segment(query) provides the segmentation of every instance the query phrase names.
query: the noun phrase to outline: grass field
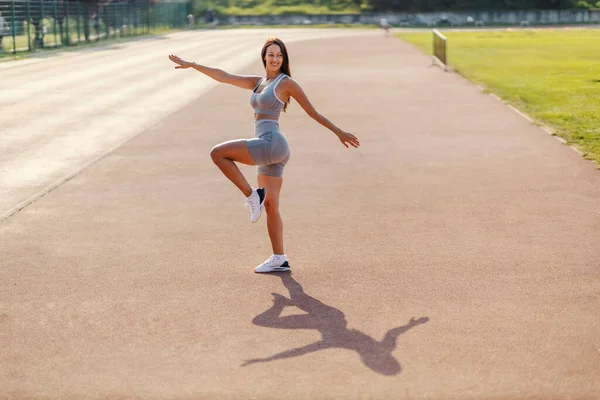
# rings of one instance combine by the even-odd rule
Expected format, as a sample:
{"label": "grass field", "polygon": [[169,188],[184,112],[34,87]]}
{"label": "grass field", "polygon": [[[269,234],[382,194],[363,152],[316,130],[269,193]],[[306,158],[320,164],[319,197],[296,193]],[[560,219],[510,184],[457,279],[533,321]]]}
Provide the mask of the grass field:
{"label": "grass field", "polygon": [[[448,38],[448,64],[462,75],[492,92],[530,116],[537,122],[550,128],[553,132],[584,153],[585,157],[595,161],[600,167],[600,30],[584,29],[529,29],[525,30],[483,31],[458,32],[454,31],[442,32]],[[432,32],[399,32],[400,38],[414,45],[428,54],[432,53]]]}

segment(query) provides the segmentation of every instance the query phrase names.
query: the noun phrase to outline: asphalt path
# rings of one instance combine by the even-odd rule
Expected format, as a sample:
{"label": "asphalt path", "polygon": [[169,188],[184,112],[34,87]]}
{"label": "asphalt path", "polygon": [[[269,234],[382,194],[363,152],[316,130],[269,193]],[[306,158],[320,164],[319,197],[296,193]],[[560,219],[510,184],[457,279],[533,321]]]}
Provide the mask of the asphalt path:
{"label": "asphalt path", "polygon": [[[376,31],[251,30],[186,33],[22,62],[21,67],[1,67],[2,83],[22,79],[23,90],[11,89],[20,103],[0,102],[21,116],[44,115],[39,118],[2,119],[2,211],[9,216],[0,225],[0,397],[4,398],[335,399],[421,398],[426,399],[588,399],[600,397],[600,261],[600,174],[593,164],[457,74],[444,72],[411,46]],[[291,274],[258,275],[252,269],[271,254],[264,219],[252,225],[240,194],[212,164],[208,151],[220,141],[253,136],[249,92],[225,85],[212,85],[197,72],[173,70],[166,57],[168,53],[214,62],[248,74],[262,73],[257,53],[266,37],[278,35],[289,42],[293,73],[320,112],[361,139],[360,149],[345,149],[329,131],[315,123],[293,102],[280,123],[293,152],[286,168],[281,203]],[[241,169],[255,183],[253,166]],[[36,82],[43,82],[47,90],[36,93]],[[29,197],[28,206],[15,211]],[[24,79],[26,70],[36,79]]]}

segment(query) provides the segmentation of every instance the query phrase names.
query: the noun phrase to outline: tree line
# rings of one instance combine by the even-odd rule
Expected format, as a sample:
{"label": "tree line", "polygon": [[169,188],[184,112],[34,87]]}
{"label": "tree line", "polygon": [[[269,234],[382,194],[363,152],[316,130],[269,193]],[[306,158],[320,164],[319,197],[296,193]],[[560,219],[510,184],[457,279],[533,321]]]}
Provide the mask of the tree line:
{"label": "tree line", "polygon": [[405,11],[416,12],[439,11],[466,11],[521,10],[544,10],[567,9],[585,7],[580,0],[367,0],[370,4],[372,11]]}
{"label": "tree line", "polygon": [[600,1],[595,5],[596,0],[192,0],[192,9],[197,10],[213,9],[219,13],[225,13],[229,11],[254,9],[259,14],[263,14],[269,10],[280,9],[288,9],[292,12],[302,10],[329,10],[333,12],[422,12],[445,11],[487,11],[520,10],[551,10],[600,7]]}

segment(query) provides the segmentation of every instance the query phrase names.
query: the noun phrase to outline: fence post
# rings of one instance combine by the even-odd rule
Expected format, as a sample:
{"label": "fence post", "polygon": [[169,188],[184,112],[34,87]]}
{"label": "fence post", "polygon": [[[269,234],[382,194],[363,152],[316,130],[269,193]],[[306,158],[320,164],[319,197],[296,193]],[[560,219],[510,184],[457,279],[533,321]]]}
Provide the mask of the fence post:
{"label": "fence post", "polygon": [[76,18],[77,38],[77,42],[78,46],[81,40],[80,23],[80,14],[81,16],[80,3],[78,2],[76,2],[76,11],[77,15]]}
{"label": "fence post", "polygon": [[132,23],[132,35],[137,35],[137,5],[134,4],[130,6],[130,15]]}
{"label": "fence post", "polygon": [[56,27],[57,21],[56,23],[57,17],[57,0],[54,0],[53,3],[53,31],[54,35],[55,47],[56,49],[58,47],[57,36],[57,25]]}
{"label": "fence post", "polygon": [[32,51],[31,41],[30,34],[30,26],[31,22],[30,9],[30,0],[27,0],[26,5],[26,15],[27,27],[28,47],[28,51]]}
{"label": "fence post", "polygon": [[108,22],[108,5],[104,5],[102,10],[104,15],[103,19],[105,28],[106,30],[106,39],[109,39],[110,32],[110,28]]}
{"label": "fence post", "polygon": [[41,48],[44,48],[44,40],[45,36],[44,29],[45,25],[44,18],[45,17],[44,10],[45,6],[44,5],[44,0],[40,0],[41,2],[40,6],[41,8],[41,12],[40,16],[41,20],[40,19],[41,35],[41,40],[40,45],[41,43]]}
{"label": "fence post", "polygon": [[70,2],[65,0],[64,5],[66,5],[65,10],[66,32],[65,45],[69,46],[71,45],[70,34],[69,24],[70,14],[70,8],[69,6]]}
{"label": "fence post", "polygon": [[153,8],[150,3],[150,0],[147,5],[148,9],[148,33],[150,34],[152,31],[152,25],[153,17],[152,12],[153,14]]}
{"label": "fence post", "polygon": [[91,38],[90,15],[88,3],[87,2],[83,4],[83,24],[84,38],[86,42],[92,41],[91,40]]}
{"label": "fence post", "polygon": [[151,12],[150,7],[149,1],[143,5],[145,6],[147,11],[146,12],[147,17],[146,26],[146,33],[150,34],[150,23],[151,19],[150,12]]}
{"label": "fence post", "polygon": [[132,6],[130,1],[128,1],[127,4],[127,29],[128,27],[127,31],[129,34],[129,36],[133,36],[133,20],[132,16],[131,11]]}
{"label": "fence post", "polygon": [[12,0],[11,3],[11,20],[12,18],[11,27],[13,43],[13,52],[15,56],[16,54],[16,39],[15,10],[15,0]]}

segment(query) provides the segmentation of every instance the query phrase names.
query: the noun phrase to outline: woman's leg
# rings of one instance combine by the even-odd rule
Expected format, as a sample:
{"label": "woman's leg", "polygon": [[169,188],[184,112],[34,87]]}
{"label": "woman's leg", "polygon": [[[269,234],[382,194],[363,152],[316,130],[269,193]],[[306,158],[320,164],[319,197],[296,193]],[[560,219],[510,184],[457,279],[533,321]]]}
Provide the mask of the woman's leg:
{"label": "woman's leg", "polygon": [[273,254],[280,255],[284,255],[283,234],[283,224],[279,209],[279,199],[283,181],[283,178],[258,174],[258,186],[266,188],[266,199],[264,204],[267,215],[267,226],[269,235],[273,250]]}
{"label": "woman's leg", "polygon": [[240,140],[234,140],[222,143],[216,146],[211,150],[210,154],[213,161],[226,177],[248,197],[252,194],[252,188],[235,163],[238,162],[248,165],[255,165],[247,147],[246,140],[242,139]]}

